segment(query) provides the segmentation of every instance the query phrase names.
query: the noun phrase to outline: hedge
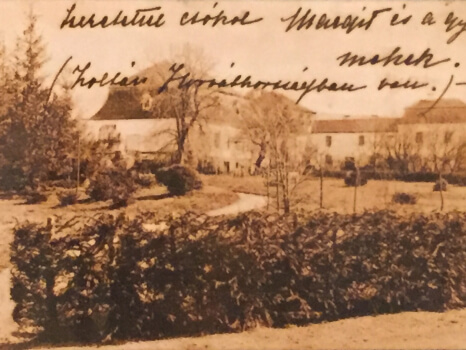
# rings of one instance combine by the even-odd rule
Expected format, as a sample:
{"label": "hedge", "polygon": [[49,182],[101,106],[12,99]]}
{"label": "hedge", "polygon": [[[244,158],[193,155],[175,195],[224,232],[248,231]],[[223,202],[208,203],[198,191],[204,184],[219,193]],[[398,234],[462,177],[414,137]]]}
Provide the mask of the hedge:
{"label": "hedge", "polygon": [[102,216],[83,223],[81,219],[45,225],[24,223],[15,228],[11,249],[12,275],[11,297],[15,302],[14,319],[21,325],[34,326],[40,339],[51,341],[88,341],[144,339],[239,331],[260,325],[279,327],[335,320],[348,317],[417,310],[439,311],[466,306],[466,213],[400,216],[387,210],[354,215],[321,213],[280,216],[252,212],[233,218],[212,218],[188,213],[176,218],[167,218],[164,225],[145,214],[131,221],[123,217]]}

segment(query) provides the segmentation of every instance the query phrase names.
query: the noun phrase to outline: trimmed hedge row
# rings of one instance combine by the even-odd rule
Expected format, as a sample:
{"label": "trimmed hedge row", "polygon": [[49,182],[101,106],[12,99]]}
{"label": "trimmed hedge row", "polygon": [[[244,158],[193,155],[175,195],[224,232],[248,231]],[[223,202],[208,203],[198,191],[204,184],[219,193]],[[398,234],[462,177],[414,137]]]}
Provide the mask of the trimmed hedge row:
{"label": "trimmed hedge row", "polygon": [[233,218],[211,218],[188,213],[178,218],[168,218],[165,223],[153,222],[147,214],[130,221],[122,217],[103,216],[83,223],[77,219],[53,225],[24,224],[17,227],[11,248],[12,274],[12,297],[16,304],[13,318],[21,325],[34,326],[41,337],[48,340],[100,341],[104,339],[142,339],[237,331],[261,325],[280,327],[290,324],[300,325],[349,317],[393,312],[420,310],[439,311],[466,305],[466,214],[460,213],[402,216],[386,210],[355,215],[324,213],[285,216],[269,215],[253,212]]}

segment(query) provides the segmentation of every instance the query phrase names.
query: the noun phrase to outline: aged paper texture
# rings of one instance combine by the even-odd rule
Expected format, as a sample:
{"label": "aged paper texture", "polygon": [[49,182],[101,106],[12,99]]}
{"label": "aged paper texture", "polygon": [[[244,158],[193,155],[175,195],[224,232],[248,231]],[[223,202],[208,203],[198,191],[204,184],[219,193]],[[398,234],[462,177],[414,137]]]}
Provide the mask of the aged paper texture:
{"label": "aged paper texture", "polygon": [[50,0],[0,1],[0,347],[7,349],[43,348],[174,349],[258,349],[363,348],[466,349],[466,1],[286,1]]}

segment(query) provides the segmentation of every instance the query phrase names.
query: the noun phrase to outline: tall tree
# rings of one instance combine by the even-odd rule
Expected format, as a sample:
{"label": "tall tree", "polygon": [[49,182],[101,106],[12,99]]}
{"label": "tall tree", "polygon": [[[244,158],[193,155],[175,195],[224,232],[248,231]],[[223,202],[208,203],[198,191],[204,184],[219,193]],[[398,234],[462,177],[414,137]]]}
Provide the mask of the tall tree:
{"label": "tall tree", "polygon": [[[152,104],[151,113],[153,118],[175,118],[176,126],[175,130],[166,130],[162,132],[170,133],[173,137],[172,141],[175,145],[176,149],[174,159],[174,163],[182,163],[185,159],[187,154],[186,148],[188,137],[193,127],[206,119],[210,110],[219,106],[217,91],[216,89],[208,89],[201,87],[197,84],[193,84],[183,89],[173,86],[162,92],[157,97]],[[174,58],[178,62],[184,64],[184,70],[178,74],[190,73],[190,78],[195,79],[207,79],[211,67],[206,58],[201,51],[197,50],[187,44]],[[171,72],[164,72],[165,76],[161,77],[163,81],[166,81]]]}
{"label": "tall tree", "polygon": [[246,99],[247,103],[237,111],[241,115],[244,134],[257,148],[257,157],[255,163],[256,173],[260,172],[264,161],[268,162],[267,176],[274,180],[277,200],[277,208],[281,204],[285,213],[289,212],[291,208],[291,196],[293,192],[306,178],[303,174],[308,162],[315,152],[312,146],[308,143],[300,144],[298,137],[309,123],[312,112],[301,108],[285,97],[273,92],[255,92],[248,95]]}
{"label": "tall tree", "polygon": [[65,176],[71,171],[69,158],[74,152],[78,134],[76,122],[71,115],[71,99],[66,95],[49,94],[49,88],[45,86],[40,75],[45,56],[45,50],[42,37],[37,33],[37,17],[31,12],[28,18],[28,25],[22,36],[18,38],[13,69],[16,83],[12,102],[8,109],[1,117],[2,131],[0,135],[0,151],[3,157],[0,172],[3,187],[7,189],[21,190],[27,187],[35,188],[47,181]]}

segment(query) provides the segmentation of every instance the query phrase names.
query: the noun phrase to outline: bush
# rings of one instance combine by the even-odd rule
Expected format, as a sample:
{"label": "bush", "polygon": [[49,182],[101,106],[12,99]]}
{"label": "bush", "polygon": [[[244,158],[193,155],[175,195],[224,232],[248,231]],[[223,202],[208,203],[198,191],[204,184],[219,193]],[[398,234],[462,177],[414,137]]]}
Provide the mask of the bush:
{"label": "bush", "polygon": [[150,173],[138,173],[135,179],[136,184],[140,186],[145,188],[149,188],[155,185],[156,183],[156,179],[154,174]]}
{"label": "bush", "polygon": [[159,170],[156,175],[158,182],[159,182],[166,186],[170,194],[175,195],[184,195],[188,192],[193,190],[197,190],[202,188],[202,183],[196,172],[192,169],[185,166],[179,165],[174,165],[170,167]]}
{"label": "bush", "polygon": [[433,188],[433,191],[447,191],[447,187],[448,183],[445,179],[437,180]]}
{"label": "bush", "polygon": [[134,170],[139,173],[146,173],[151,172],[149,173],[155,174],[161,169],[168,166],[169,164],[169,159],[166,159],[166,157],[156,157],[158,158],[146,159],[148,158],[142,159],[137,159],[134,164],[133,167]]}
{"label": "bush", "polygon": [[367,184],[368,178],[364,172],[359,172],[359,181],[356,180],[358,180],[358,176],[356,171],[348,171],[347,173],[346,171],[345,179],[344,179],[346,186],[363,186]]}
{"label": "bush", "polygon": [[25,198],[26,204],[38,204],[47,201],[47,196],[43,190],[41,189],[35,189],[27,188],[22,192],[22,196]]}
{"label": "bush", "polygon": [[413,205],[417,203],[417,196],[414,194],[401,192],[397,192],[393,195],[392,200],[393,203],[402,204],[406,204]]}
{"label": "bush", "polygon": [[440,311],[466,306],[466,213],[399,216],[392,212],[381,211],[354,215],[344,215],[333,213],[316,213],[310,216],[278,216],[251,212],[232,218],[212,218],[187,214],[177,218],[168,218],[160,232],[148,232],[142,223],[161,224],[144,215],[133,220],[104,216],[70,227],[70,236],[58,231],[65,225],[21,225],[15,228],[11,249],[12,275],[12,297],[16,304],[14,316],[17,323],[35,325],[41,334],[90,341],[111,337],[115,339],[147,339],[244,330],[259,325],[282,327],[288,324],[301,325],[350,317],[416,310]]}
{"label": "bush", "polygon": [[137,189],[137,186],[130,171],[119,169],[107,169],[95,175],[89,179],[89,186],[86,191],[91,199],[97,201],[104,201],[111,200],[115,207],[119,207],[128,205],[134,194]]}
{"label": "bush", "polygon": [[75,190],[64,190],[66,191],[59,192],[57,195],[58,198],[61,206],[66,206],[76,204],[78,201],[78,195]]}

